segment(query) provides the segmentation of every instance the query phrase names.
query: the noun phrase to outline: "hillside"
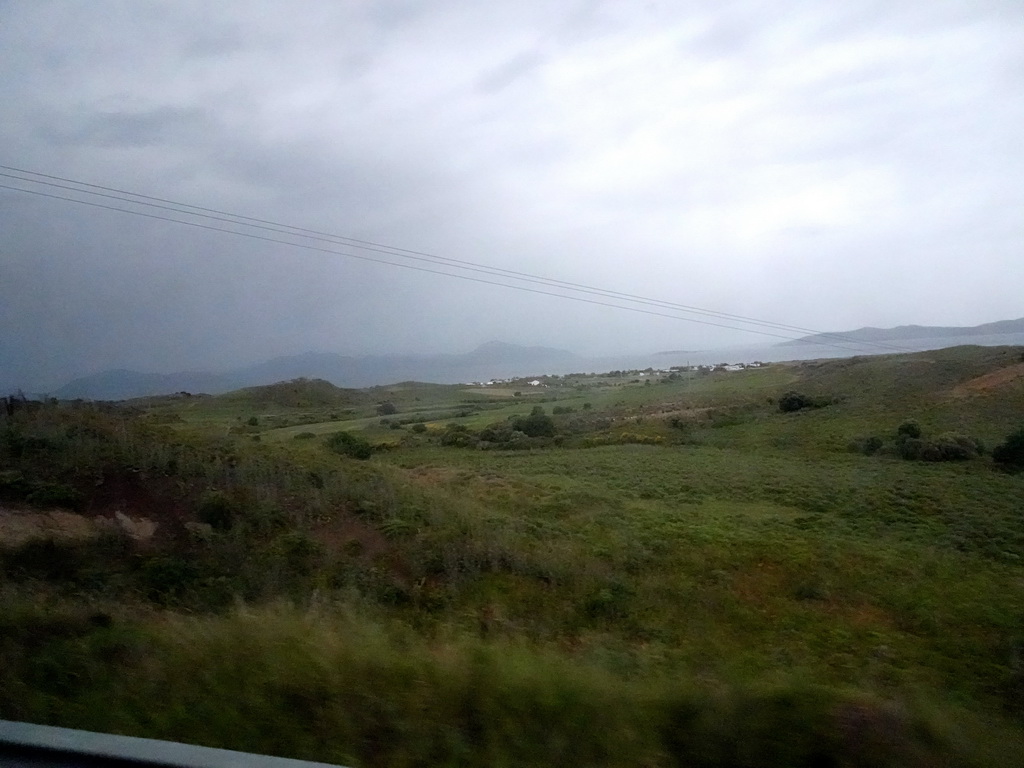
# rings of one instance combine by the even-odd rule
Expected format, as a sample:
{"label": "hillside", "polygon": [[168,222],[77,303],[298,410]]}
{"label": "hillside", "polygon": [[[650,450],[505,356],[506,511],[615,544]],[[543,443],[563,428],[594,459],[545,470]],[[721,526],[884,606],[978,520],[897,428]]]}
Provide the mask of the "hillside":
{"label": "hillside", "polygon": [[887,328],[864,327],[856,330],[831,333],[814,334],[774,345],[779,347],[796,346],[810,344],[828,344],[836,342],[894,342],[929,339],[967,339],[980,336],[995,336],[1007,334],[1024,334],[1024,318],[1000,321],[969,327],[949,327],[910,325]]}
{"label": "hillside", "polygon": [[371,768],[410,765],[810,766],[1019,766],[1024,749],[1024,682],[1018,661],[1024,611],[1024,475],[992,451],[1024,424],[1024,347],[965,346],[931,352],[648,375],[640,370],[544,377],[538,384],[477,386],[414,384],[348,391],[318,380],[296,380],[209,397],[181,395],[122,404],[5,400],[0,417],[0,717],[159,738]]}

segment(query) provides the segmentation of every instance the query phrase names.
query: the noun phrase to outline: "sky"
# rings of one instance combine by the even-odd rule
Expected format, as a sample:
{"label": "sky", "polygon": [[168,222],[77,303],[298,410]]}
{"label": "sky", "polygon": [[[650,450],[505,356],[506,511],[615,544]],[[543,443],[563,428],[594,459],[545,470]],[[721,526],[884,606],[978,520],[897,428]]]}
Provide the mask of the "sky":
{"label": "sky", "polygon": [[[0,0],[0,164],[380,244],[819,332],[905,324],[970,325],[1024,316],[1024,11],[1019,0],[597,1],[479,0],[117,1]],[[773,342],[780,339],[691,322],[740,323],[659,309],[667,318],[354,259],[341,253],[383,256],[307,240],[330,254],[0,188],[0,384],[54,388],[71,377],[116,367],[146,371],[215,370],[308,350],[350,354],[464,352],[490,340],[557,347],[591,355]],[[117,206],[109,200],[0,176],[0,184]]]}

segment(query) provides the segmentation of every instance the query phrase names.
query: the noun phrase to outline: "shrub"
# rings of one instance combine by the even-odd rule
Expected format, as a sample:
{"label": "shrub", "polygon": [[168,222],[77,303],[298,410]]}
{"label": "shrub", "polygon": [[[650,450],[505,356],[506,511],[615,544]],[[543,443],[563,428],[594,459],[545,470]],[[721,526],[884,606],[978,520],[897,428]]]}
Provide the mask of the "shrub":
{"label": "shrub", "polygon": [[984,453],[984,447],[980,440],[957,433],[946,433],[937,437],[934,443],[943,461],[964,460],[976,458]]}
{"label": "shrub", "polygon": [[376,410],[377,414],[381,416],[393,415],[399,412],[396,405],[388,400],[377,405]]}
{"label": "shrub", "polygon": [[1018,469],[1024,469],[1024,427],[1010,434],[999,446],[992,451],[992,460],[1003,467]]}
{"label": "shrub", "polygon": [[331,435],[326,441],[327,448],[337,453],[355,459],[364,460],[370,458],[373,451],[372,447],[365,439],[346,431],[341,431]]}
{"label": "shrub", "polygon": [[554,422],[550,416],[546,415],[540,406],[536,406],[530,415],[526,417],[516,419],[513,423],[513,429],[521,432],[530,437],[554,437],[556,429]]}
{"label": "shrub", "polygon": [[907,460],[923,460],[927,445],[926,441],[919,438],[907,438],[897,443],[897,452],[900,457]]}
{"label": "shrub", "polygon": [[222,492],[214,491],[204,495],[199,504],[197,511],[198,520],[209,525],[215,530],[225,531],[231,528],[238,512],[236,503]]}
{"label": "shrub", "polygon": [[427,427],[425,423],[421,422],[417,422],[412,424],[410,428],[414,433],[421,434],[427,431]]}
{"label": "shrub", "polygon": [[473,437],[468,428],[463,425],[455,424],[448,424],[440,439],[441,445],[457,447],[466,447],[472,444],[474,441]]}
{"label": "shrub", "polygon": [[778,402],[779,410],[785,413],[798,411],[813,406],[813,401],[808,397],[794,391],[788,391],[780,397]]}
{"label": "shrub", "polygon": [[900,424],[897,430],[897,436],[914,439],[921,438],[922,436],[922,431],[918,423],[913,420],[907,420]]}
{"label": "shrub", "polygon": [[947,433],[933,440],[926,440],[921,438],[907,437],[897,441],[897,452],[903,459],[936,462],[969,460],[983,454],[983,445],[979,440],[967,436],[954,433]]}

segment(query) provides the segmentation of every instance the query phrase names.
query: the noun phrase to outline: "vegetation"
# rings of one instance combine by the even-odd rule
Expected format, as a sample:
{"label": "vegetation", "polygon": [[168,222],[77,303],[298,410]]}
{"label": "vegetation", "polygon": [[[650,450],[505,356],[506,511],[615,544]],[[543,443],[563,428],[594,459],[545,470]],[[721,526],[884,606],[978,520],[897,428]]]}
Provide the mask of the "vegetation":
{"label": "vegetation", "polygon": [[1024,468],[1024,427],[1007,436],[1005,441],[994,449],[992,455],[993,460],[999,464],[1008,468],[1020,469]]}
{"label": "vegetation", "polygon": [[[1019,765],[1024,749],[1024,536],[1022,475],[998,470],[1018,466],[1024,432],[1005,433],[1024,405],[1024,381],[999,373],[1020,360],[1021,348],[960,348],[926,353],[675,375],[545,377],[546,387],[451,387],[405,384],[354,393],[299,381],[215,397],[176,397],[123,404],[4,401],[0,413],[0,717],[182,741],[359,766],[460,765],[835,766]],[[790,391],[827,406],[782,413],[781,401]],[[392,403],[398,415],[381,424],[380,404]],[[927,460],[933,450],[957,461]]]}
{"label": "vegetation", "polygon": [[372,447],[365,439],[346,431],[340,431],[333,434],[327,439],[326,443],[329,448],[337,453],[357,459],[368,459],[372,454]]}

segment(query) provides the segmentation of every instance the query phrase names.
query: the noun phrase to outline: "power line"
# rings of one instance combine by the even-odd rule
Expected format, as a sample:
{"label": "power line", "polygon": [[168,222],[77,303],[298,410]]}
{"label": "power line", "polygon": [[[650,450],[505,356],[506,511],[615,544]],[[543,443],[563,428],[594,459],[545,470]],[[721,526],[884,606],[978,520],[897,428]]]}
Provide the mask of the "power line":
{"label": "power line", "polygon": [[[1,173],[3,177],[78,193],[98,196],[124,203],[160,209],[175,213],[238,226],[254,228],[279,234],[365,250],[445,267],[481,273],[494,277],[538,284],[547,287],[665,309],[690,313],[778,330],[819,334],[835,341],[873,346],[895,351],[907,351],[903,348],[882,343],[852,339],[841,334],[826,334],[810,329],[709,310],[505,269],[399,248],[213,209],[51,175],[0,165],[0,169],[78,185],[73,186]],[[793,336],[668,314],[526,287],[396,262],[233,230],[52,194],[0,184],[1,188],[179,224],[378,263],[535,293],[680,320],[795,341]],[[806,340],[811,343],[851,350],[837,343],[819,340]],[[111,194],[91,190],[105,190]]]}
{"label": "power line", "polygon": [[[67,187],[34,179],[27,179],[7,174],[0,175],[19,180],[61,188],[71,191],[108,197],[132,204],[161,208],[187,215],[195,216],[297,236],[400,257],[442,264],[446,266],[560,288],[653,306],[780,330],[819,335],[840,342],[859,344],[897,351],[909,351],[905,348],[881,342],[854,339],[842,334],[821,332],[814,329],[783,324],[615,291],[480,264],[343,236],[171,200],[48,174],[0,165],[0,169],[10,170],[37,177],[61,181],[93,189],[100,189],[131,197],[117,197],[74,187]],[[167,203],[174,207],[156,205],[131,198]],[[205,214],[220,214],[213,217]],[[231,217],[224,220],[220,216]]]}
{"label": "power line", "polygon": [[[100,189],[135,198],[169,204],[177,207],[171,208],[122,197],[114,198],[131,204],[162,208],[187,215],[203,217],[310,239],[353,247],[403,258],[440,263],[446,266],[584,293],[736,322],[790,332],[819,335],[838,342],[865,345],[893,351],[910,351],[905,348],[881,342],[854,339],[839,333],[827,333],[804,327],[789,325],[630,294],[476,263],[372,242],[233,213],[128,191],[116,188],[13,167],[0,165],[0,169],[10,170],[46,179],[61,181],[92,189]],[[112,197],[84,189],[51,184],[48,185],[81,193]],[[38,179],[26,179],[5,174],[0,175],[37,184],[48,184]],[[220,216],[232,217],[223,220]],[[745,330],[729,326],[736,330]]]}
{"label": "power line", "polygon": [[[862,343],[839,334],[825,333],[813,329],[783,324],[610,290],[452,258],[348,237],[224,211],[142,194],[107,186],[1,165],[0,169],[26,174],[129,196],[121,197],[0,173],[1,176],[62,189],[116,199],[124,202],[169,210],[180,213],[292,235],[297,235],[308,238],[421,261],[427,260],[466,270],[511,277],[525,281],[566,288],[570,290],[624,299],[634,302],[782,330],[827,336],[836,340],[857,343]],[[169,204],[165,205],[144,202],[130,198]],[[186,212],[180,208],[193,209]],[[878,344],[884,348],[890,345]]]}
{"label": "power line", "polygon": [[[737,330],[742,330],[792,341],[794,337],[746,329],[647,310],[545,291],[436,270],[349,253],[242,232],[172,218],[58,195],[0,184],[0,189],[8,189],[48,198],[72,202],[92,207],[140,216],[147,218],[185,225],[201,229],[300,248],[312,251],[344,256],[361,260],[476,282],[560,298],[678,320]],[[811,342],[833,346],[822,342]]]}

